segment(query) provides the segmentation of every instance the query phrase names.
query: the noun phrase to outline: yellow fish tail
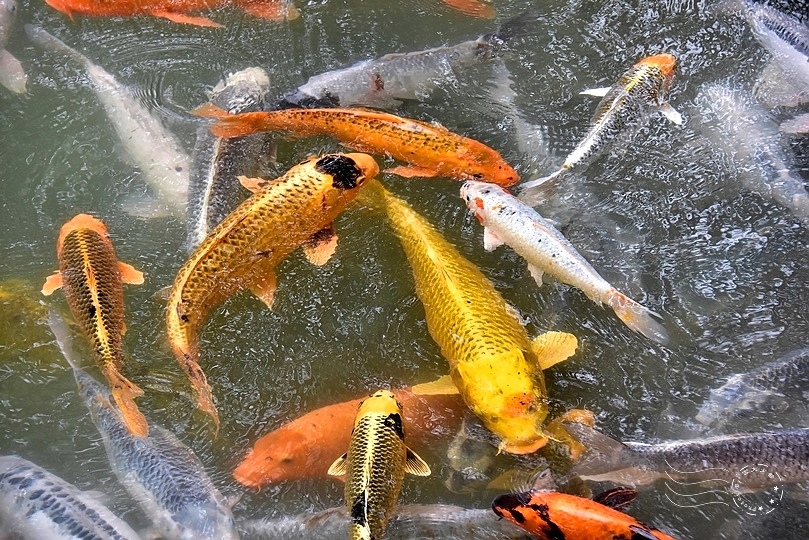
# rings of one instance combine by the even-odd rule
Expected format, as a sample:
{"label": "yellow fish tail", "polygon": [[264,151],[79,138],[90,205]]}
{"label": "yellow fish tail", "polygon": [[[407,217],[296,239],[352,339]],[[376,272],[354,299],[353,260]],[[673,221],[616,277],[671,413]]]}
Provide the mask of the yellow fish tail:
{"label": "yellow fish tail", "polygon": [[112,389],[112,395],[122,415],[125,424],[129,432],[136,436],[144,437],[148,435],[149,429],[146,419],[133,399],[144,394],[143,390],[123,376],[114,366],[111,366],[104,372],[111,385]]}

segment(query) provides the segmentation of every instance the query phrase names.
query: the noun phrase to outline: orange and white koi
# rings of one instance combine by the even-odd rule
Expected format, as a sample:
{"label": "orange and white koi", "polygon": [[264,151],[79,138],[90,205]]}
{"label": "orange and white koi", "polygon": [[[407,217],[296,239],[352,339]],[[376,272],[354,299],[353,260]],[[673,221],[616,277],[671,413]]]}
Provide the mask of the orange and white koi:
{"label": "orange and white koi", "polygon": [[212,417],[217,427],[219,422],[210,387],[199,364],[198,331],[212,309],[237,292],[250,288],[268,307],[272,306],[276,286],[275,267],[299,246],[303,246],[309,260],[317,264],[326,264],[337,245],[331,224],[367,181],[379,173],[378,165],[371,156],[364,154],[330,154],[309,159],[294,167],[281,177],[264,185],[259,182],[242,182],[255,193],[240,205],[213,230],[178,272],[170,293],[166,316],[168,336],[173,352],[197,393],[199,407]]}
{"label": "orange and white koi", "polygon": [[143,436],[148,435],[148,423],[133,400],[144,393],[141,389],[121,374],[123,355],[122,339],[126,329],[124,318],[123,283],[143,284],[143,274],[129,265],[118,260],[106,227],[100,220],[87,214],[79,214],[62,226],[57,243],[57,255],[59,262],[59,271],[47,278],[42,290],[43,295],[51,295],[57,288],[62,288],[74,318],[90,341],[99,368],[110,383],[113,397],[121,412],[128,430],[134,435]]}
{"label": "orange and white koi", "polygon": [[219,108],[210,104],[197,109],[196,114],[220,119],[210,128],[214,134],[221,137],[236,137],[264,131],[285,131],[296,137],[323,135],[332,136],[346,146],[358,151],[391,156],[396,159],[407,162],[410,166],[399,166],[385,171],[405,177],[429,177],[440,176],[461,180],[482,180],[509,187],[519,180],[518,174],[497,151],[478,141],[454,133],[441,126],[401,117],[391,114],[361,109],[292,109],[231,115]]}
{"label": "orange and white koi", "polygon": [[484,248],[490,251],[505,243],[513,249],[528,262],[529,271],[538,285],[542,286],[543,273],[547,272],[559,280],[580,289],[591,301],[608,304],[620,319],[630,328],[658,342],[665,343],[668,337],[664,327],[654,320],[655,313],[620,292],[602,277],[576,249],[551,223],[530,207],[524,204],[501,187],[481,182],[465,182],[461,189],[461,196],[484,228]]}

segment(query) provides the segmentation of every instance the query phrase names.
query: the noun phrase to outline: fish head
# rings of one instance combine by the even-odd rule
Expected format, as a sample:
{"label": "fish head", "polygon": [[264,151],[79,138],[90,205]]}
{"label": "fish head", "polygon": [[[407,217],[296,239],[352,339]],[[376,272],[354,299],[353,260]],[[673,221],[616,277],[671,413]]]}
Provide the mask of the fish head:
{"label": "fish head", "polygon": [[754,412],[764,410],[766,405],[773,405],[767,402],[778,400],[772,398],[781,396],[777,392],[771,391],[750,385],[737,375],[730,378],[726,384],[719,388],[711,390],[709,399],[703,404],[695,417],[697,421],[706,426],[713,427],[719,427],[732,417],[741,412]]}
{"label": "fish head", "polygon": [[258,488],[265,484],[309,477],[325,476],[328,465],[324,460],[326,455],[330,456],[337,451],[344,451],[344,447],[336,448],[329,439],[327,434],[319,434],[310,430],[310,425],[302,426],[288,424],[261,438],[250,452],[234,471],[234,478],[243,485]]}
{"label": "fish head", "polygon": [[376,415],[398,415],[401,417],[403,411],[401,403],[397,400],[394,394],[388,390],[379,390],[364,400],[359,404],[355,422],[355,427],[363,417],[373,414]]}
{"label": "fish head", "polygon": [[485,212],[491,204],[490,200],[494,197],[501,194],[506,193],[505,189],[492,183],[475,181],[465,181],[460,190],[460,195],[469,209],[482,224],[485,218]]}
{"label": "fish head", "polygon": [[209,101],[233,114],[262,110],[262,106],[265,102],[270,89],[270,79],[268,73],[260,67],[251,67],[229,74],[225,80],[220,82],[211,92]]}
{"label": "fish head", "polygon": [[356,197],[359,189],[372,179],[379,174],[379,167],[374,158],[368,154],[358,153],[350,153],[346,154],[328,154],[310,159],[302,165],[313,168],[317,173],[328,177],[330,181],[328,197],[336,201],[337,199],[350,200]]}
{"label": "fish head", "polygon": [[108,231],[104,223],[100,220],[88,214],[78,214],[61,227],[57,243],[57,253],[60,253],[64,242],[68,235],[75,231],[84,229],[93,231],[105,238],[109,237]]}
{"label": "fish head", "polygon": [[235,540],[239,539],[234,519],[229,509],[223,503],[212,500],[208,500],[201,504],[184,505],[181,510],[172,516],[172,522],[179,526],[179,538],[183,540],[195,540],[199,538],[213,538],[225,540]]}
{"label": "fish head", "polygon": [[675,56],[665,53],[649,56],[642,60],[638,63],[656,67],[662,73],[665,78],[669,78],[673,76],[676,65],[676,60]]}

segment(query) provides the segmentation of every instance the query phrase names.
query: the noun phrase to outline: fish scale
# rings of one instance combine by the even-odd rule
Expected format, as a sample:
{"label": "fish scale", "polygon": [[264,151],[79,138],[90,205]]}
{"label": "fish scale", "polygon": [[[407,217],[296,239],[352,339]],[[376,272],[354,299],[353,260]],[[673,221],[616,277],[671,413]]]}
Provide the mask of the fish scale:
{"label": "fish scale", "polygon": [[[377,174],[378,167],[372,157],[362,154],[337,154],[312,158],[294,167],[283,176],[266,184],[238,207],[210,233],[179,271],[170,294],[166,316],[168,336],[175,356],[194,386],[200,407],[211,416],[218,428],[218,416],[206,378],[198,363],[198,331],[212,309],[233,294],[249,287],[265,292],[261,297],[269,305],[275,286],[274,268],[290,253],[317,233],[329,227],[368,178]],[[336,163],[343,163],[344,168],[334,168]]]}

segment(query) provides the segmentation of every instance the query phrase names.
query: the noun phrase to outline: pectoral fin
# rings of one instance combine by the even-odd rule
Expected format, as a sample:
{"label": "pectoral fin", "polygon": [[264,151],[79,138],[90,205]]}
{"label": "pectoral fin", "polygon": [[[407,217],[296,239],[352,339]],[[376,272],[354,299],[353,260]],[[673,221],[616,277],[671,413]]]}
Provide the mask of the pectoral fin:
{"label": "pectoral fin", "polygon": [[342,476],[347,474],[348,470],[347,453],[345,453],[334,461],[328,469],[327,474],[333,476]]}
{"label": "pectoral fin", "polygon": [[484,248],[487,251],[492,251],[505,243],[488,227],[484,227],[484,234],[483,238]]}
{"label": "pectoral fin", "polygon": [[399,166],[387,169],[384,172],[407,178],[418,177],[424,177],[429,178],[438,176],[438,173],[434,170],[420,167],[410,166]]}
{"label": "pectoral fin", "polygon": [[550,331],[536,337],[531,344],[531,348],[538,360],[540,367],[544,370],[570,357],[575,353],[578,343],[576,336],[563,332]]}
{"label": "pectoral fin", "polygon": [[606,95],[610,91],[611,87],[601,87],[599,88],[587,89],[581,92],[580,91],[580,95],[585,95],[597,97],[602,97]]}
{"label": "pectoral fin", "polygon": [[637,498],[637,490],[625,487],[615,487],[599,494],[593,497],[593,501],[613,509],[620,510],[632,503]]}
{"label": "pectoral fin", "polygon": [[277,286],[277,279],[274,272],[269,272],[264,274],[261,278],[252,285],[251,290],[269,309],[271,309],[274,301],[274,296]]}
{"label": "pectoral fin", "polygon": [[63,285],[63,278],[61,272],[56,272],[47,278],[45,282],[41,291],[44,296],[49,296],[57,289],[61,288]]}
{"label": "pectoral fin", "polygon": [[328,262],[336,250],[338,239],[333,227],[333,224],[329,224],[323,229],[312,236],[307,242],[302,245],[302,248],[306,257],[309,262],[318,266],[322,266]]}
{"label": "pectoral fin", "polygon": [[406,457],[405,472],[408,473],[419,476],[428,476],[431,474],[431,470],[428,464],[419,456],[408,447],[406,450]]}
{"label": "pectoral fin", "polygon": [[267,180],[260,178],[253,178],[241,175],[238,179],[241,185],[252,193],[255,193],[259,191],[265,186],[267,185]]}
{"label": "pectoral fin", "polygon": [[411,389],[414,395],[456,395],[460,393],[457,387],[454,383],[449,375],[445,375],[435,381],[414,385]]}
{"label": "pectoral fin", "polygon": [[528,268],[530,274],[533,278],[539,287],[543,287],[543,276],[544,274],[542,270],[535,266],[529,263]]}
{"label": "pectoral fin", "polygon": [[682,125],[683,121],[682,115],[677,111],[668,103],[664,102],[658,106],[658,109],[668,120],[677,125]]}
{"label": "pectoral fin", "polygon": [[144,283],[144,274],[130,265],[119,261],[118,266],[122,282],[128,284],[139,285]]}
{"label": "pectoral fin", "polygon": [[205,17],[195,16],[164,10],[153,10],[149,13],[154,16],[164,18],[176,23],[187,24],[204,27],[213,27],[220,28],[224,26]]}

